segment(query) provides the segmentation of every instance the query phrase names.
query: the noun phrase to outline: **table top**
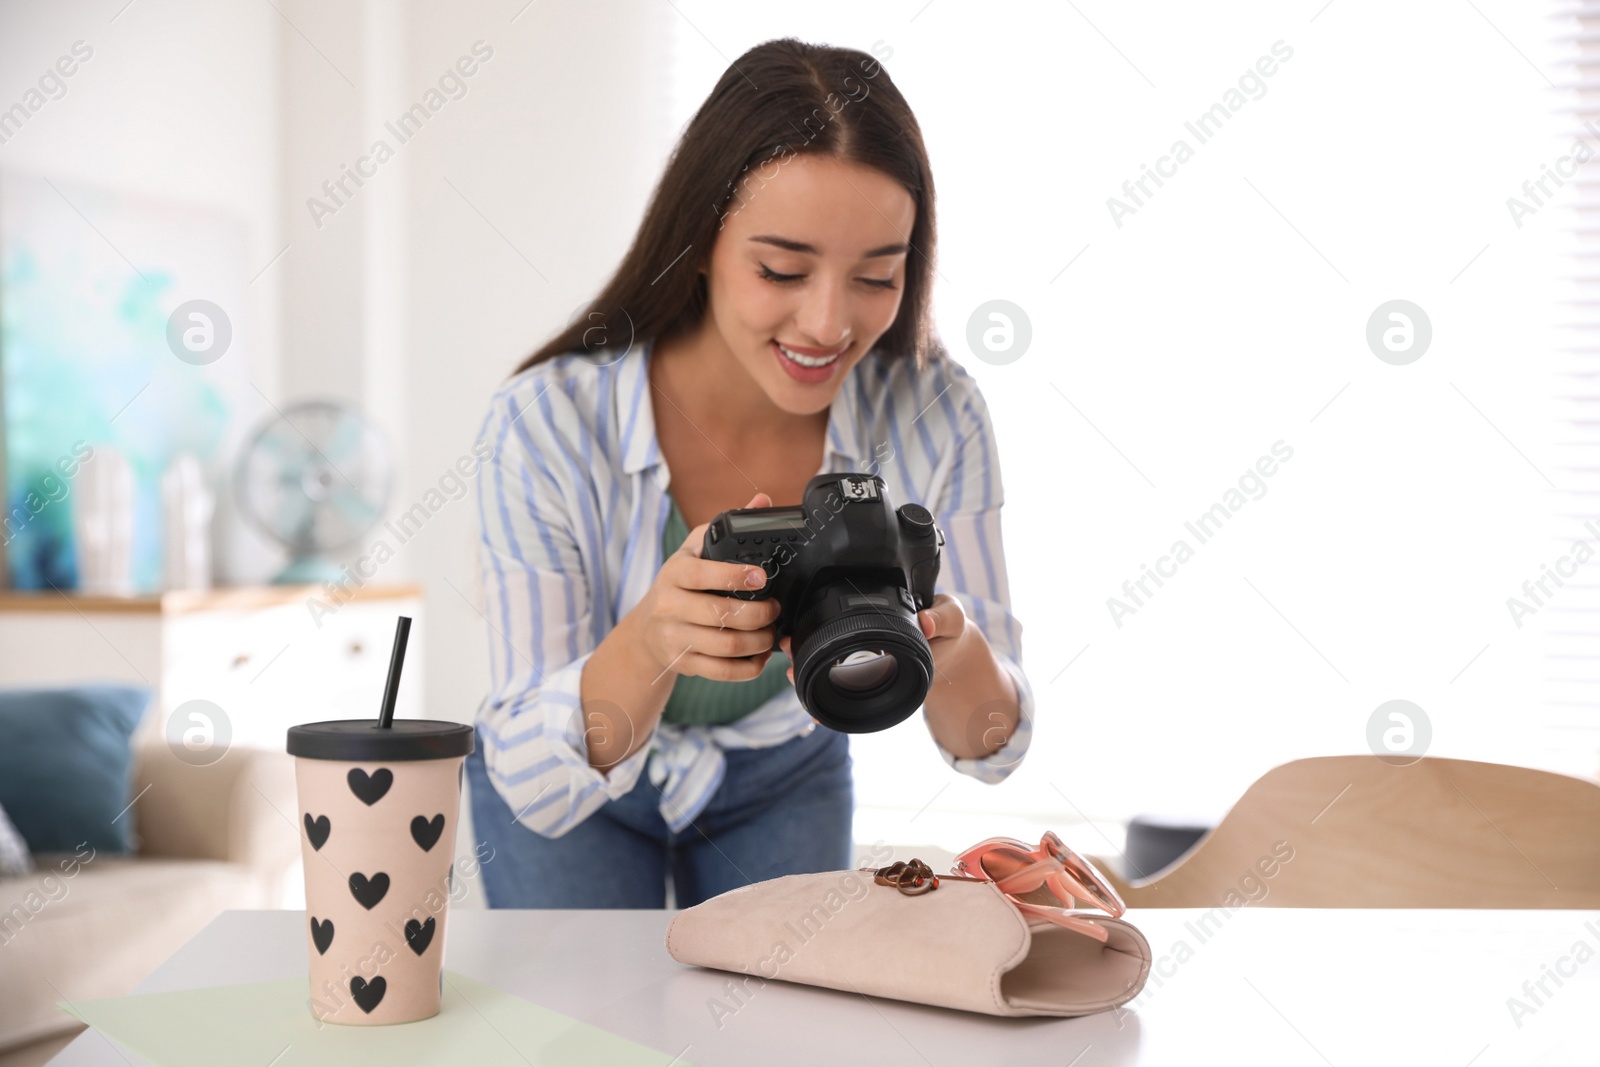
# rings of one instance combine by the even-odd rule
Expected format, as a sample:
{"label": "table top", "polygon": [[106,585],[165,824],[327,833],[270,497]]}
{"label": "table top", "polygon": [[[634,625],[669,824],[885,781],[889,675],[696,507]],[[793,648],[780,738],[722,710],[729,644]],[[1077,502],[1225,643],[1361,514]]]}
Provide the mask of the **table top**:
{"label": "table top", "polygon": [[[682,966],[665,953],[664,936],[672,911],[455,910],[449,918],[445,965],[452,970],[663,1051],[662,1067],[886,1062],[935,1067],[1188,1065],[1216,1061],[1294,1065],[1440,1064],[1479,1067],[1513,1064],[1600,1064],[1600,912],[1536,911],[1281,909],[1247,907],[1206,911],[1133,908],[1126,916],[1146,934],[1156,957],[1147,987],[1129,1008],[1076,1019],[998,1018],[774,981],[735,1002],[728,998],[730,973]],[[225,912],[135,989],[141,993],[287,978],[306,973],[303,910]],[[147,1062],[90,1029],[49,1062],[57,1067],[147,1067]],[[738,1010],[712,1013],[717,1002]]]}

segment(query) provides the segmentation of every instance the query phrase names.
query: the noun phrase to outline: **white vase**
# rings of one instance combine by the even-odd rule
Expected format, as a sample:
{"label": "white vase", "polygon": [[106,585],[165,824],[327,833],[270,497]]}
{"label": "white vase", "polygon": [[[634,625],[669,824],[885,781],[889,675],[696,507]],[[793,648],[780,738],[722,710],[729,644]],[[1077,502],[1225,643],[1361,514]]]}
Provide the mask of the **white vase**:
{"label": "white vase", "polygon": [[197,457],[184,452],[176,456],[163,474],[162,483],[164,555],[164,588],[171,590],[181,589],[202,590],[211,588],[211,558],[209,532],[215,501],[205,484],[203,471]]}
{"label": "white vase", "polygon": [[108,445],[97,445],[91,457],[81,469],[74,507],[74,521],[80,592],[92,595],[129,596],[134,594],[132,563],[134,480],[132,467],[120,451]]}

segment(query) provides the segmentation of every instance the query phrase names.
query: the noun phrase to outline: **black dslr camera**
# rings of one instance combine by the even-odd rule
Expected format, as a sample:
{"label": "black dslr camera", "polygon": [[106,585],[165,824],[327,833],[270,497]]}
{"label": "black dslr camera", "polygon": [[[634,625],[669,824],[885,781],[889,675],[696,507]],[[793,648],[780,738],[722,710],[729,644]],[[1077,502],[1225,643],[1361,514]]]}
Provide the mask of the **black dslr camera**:
{"label": "black dslr camera", "polygon": [[932,605],[944,537],[929,510],[916,503],[892,508],[881,477],[854,473],[830,473],[809,480],[800,506],[738,509],[720,513],[708,524],[702,558],[762,566],[769,580],[760,590],[718,593],[745,600],[778,599],[781,611],[775,626],[777,639],[789,635],[796,690],[804,708],[823,725],[847,733],[872,733],[898,724],[920,707],[933,680],[932,653],[915,616]]}

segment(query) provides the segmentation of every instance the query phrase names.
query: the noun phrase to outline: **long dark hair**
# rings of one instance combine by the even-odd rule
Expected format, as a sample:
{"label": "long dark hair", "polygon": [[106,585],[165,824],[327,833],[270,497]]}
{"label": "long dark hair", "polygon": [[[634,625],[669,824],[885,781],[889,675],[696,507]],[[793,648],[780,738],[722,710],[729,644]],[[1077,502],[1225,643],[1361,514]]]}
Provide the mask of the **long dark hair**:
{"label": "long dark hair", "polygon": [[887,358],[915,357],[919,370],[943,351],[931,322],[930,295],[935,253],[935,190],[920,128],[910,108],[876,58],[858,50],[821,46],[785,37],[755,46],[730,65],[686,128],[661,177],[633,243],[614,275],[574,322],[527,358],[515,373],[575,349],[588,351],[629,341],[677,336],[698,326],[707,307],[706,278],[695,267],[710,251],[742,176],[751,168],[776,167],[800,153],[820,154],[875,168],[903,185],[916,203],[899,314],[877,343]]}

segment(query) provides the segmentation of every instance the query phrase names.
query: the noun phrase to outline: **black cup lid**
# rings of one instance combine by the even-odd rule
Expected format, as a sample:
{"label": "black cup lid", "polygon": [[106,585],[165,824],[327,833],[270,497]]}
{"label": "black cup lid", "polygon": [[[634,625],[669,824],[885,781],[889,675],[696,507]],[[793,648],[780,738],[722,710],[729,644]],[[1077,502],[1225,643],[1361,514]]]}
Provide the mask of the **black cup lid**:
{"label": "black cup lid", "polygon": [[449,721],[418,719],[394,719],[388,728],[380,727],[376,718],[365,719],[324,721],[291,726],[287,733],[287,751],[289,755],[339,761],[405,761],[448,758],[468,755],[474,750],[474,726]]}

